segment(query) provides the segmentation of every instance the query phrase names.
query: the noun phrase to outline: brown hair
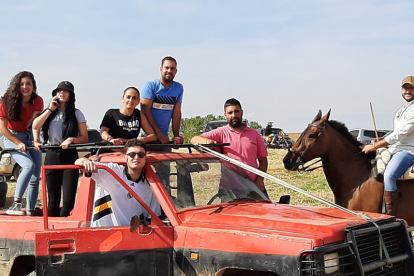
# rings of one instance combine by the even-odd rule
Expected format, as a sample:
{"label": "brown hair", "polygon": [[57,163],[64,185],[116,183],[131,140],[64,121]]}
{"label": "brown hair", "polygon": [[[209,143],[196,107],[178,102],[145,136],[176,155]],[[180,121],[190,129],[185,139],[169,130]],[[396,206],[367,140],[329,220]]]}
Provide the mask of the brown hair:
{"label": "brown hair", "polygon": [[34,76],[31,72],[27,71],[22,71],[15,75],[10,82],[8,87],[5,93],[1,99],[1,103],[4,104],[7,114],[8,118],[12,121],[21,121],[21,117],[22,97],[20,87],[20,83],[22,78],[26,77],[30,77],[33,85],[33,92],[29,101],[30,104],[33,104],[35,98],[38,96],[36,92],[37,90],[36,82]]}
{"label": "brown hair", "polygon": [[128,148],[133,147],[138,147],[136,146],[142,147],[147,153],[147,147],[146,143],[142,141],[137,139],[138,138],[134,138],[132,139],[131,139],[126,143],[124,147],[124,151],[126,152]]}

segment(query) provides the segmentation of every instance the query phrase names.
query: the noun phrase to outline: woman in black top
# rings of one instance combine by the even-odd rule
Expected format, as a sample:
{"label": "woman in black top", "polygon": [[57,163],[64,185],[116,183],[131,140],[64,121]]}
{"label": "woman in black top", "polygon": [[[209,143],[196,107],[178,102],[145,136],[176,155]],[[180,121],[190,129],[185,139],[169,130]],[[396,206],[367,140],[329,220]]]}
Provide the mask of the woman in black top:
{"label": "woman in black top", "polygon": [[100,126],[100,131],[102,139],[116,145],[121,145],[125,143],[130,139],[137,138],[142,127],[147,136],[138,138],[144,142],[156,141],[156,137],[152,128],[144,114],[141,113],[136,107],[140,101],[140,95],[138,89],[134,87],[129,87],[124,90],[122,100],[124,104],[123,109],[110,109],[106,112],[104,117]]}

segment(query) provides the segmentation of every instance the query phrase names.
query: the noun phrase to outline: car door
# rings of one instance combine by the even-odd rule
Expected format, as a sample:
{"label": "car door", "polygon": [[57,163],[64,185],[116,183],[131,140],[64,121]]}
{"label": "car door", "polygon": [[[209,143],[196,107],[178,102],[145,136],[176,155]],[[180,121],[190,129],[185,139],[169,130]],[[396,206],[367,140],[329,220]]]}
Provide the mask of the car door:
{"label": "car door", "polygon": [[130,275],[146,276],[150,275],[163,276],[173,275],[172,269],[173,239],[173,228],[165,225],[150,225],[142,229],[131,232],[129,227],[110,227],[49,230],[35,233],[36,270],[38,276],[45,275]]}
{"label": "car door", "polygon": [[[36,271],[38,276],[45,275],[129,275],[148,276],[146,275],[165,276],[172,276],[173,235],[174,237],[173,227],[163,222],[125,182],[121,183],[130,193],[152,216],[151,222],[143,224],[136,215],[136,221],[132,219],[131,226],[120,226],[90,227],[92,212],[95,208],[93,198],[95,185],[92,178],[83,177],[80,186],[73,212],[70,217],[54,218],[49,218],[45,208],[43,216],[45,230],[34,233],[35,247]],[[72,165],[65,165],[63,166],[43,166],[42,170],[53,169],[62,169],[76,167]],[[98,169],[105,169],[115,176],[113,171],[103,165],[98,165]],[[47,206],[47,197],[43,197],[44,203]],[[46,185],[42,180],[43,189]]]}

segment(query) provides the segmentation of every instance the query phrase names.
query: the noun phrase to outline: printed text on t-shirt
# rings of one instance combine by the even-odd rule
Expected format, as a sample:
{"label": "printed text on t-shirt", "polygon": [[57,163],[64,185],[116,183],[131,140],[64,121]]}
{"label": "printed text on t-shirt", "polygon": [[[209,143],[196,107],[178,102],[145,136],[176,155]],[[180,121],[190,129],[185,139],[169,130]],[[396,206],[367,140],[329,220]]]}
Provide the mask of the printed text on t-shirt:
{"label": "printed text on t-shirt", "polygon": [[123,127],[123,129],[129,131],[138,130],[139,125],[139,121],[137,120],[135,120],[131,122],[127,122],[122,120],[118,120],[118,123],[120,127]]}

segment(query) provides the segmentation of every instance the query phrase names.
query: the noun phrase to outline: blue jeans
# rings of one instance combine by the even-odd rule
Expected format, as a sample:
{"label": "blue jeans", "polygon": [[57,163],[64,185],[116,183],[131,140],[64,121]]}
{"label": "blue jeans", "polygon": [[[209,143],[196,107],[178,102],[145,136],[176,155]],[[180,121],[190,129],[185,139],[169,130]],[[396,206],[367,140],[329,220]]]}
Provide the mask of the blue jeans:
{"label": "blue jeans", "polygon": [[[23,196],[28,186],[27,197],[26,195],[27,203],[26,209],[29,211],[33,211],[36,205],[39,191],[39,184],[40,174],[42,163],[42,153],[37,151],[33,149],[26,152],[14,151],[10,152],[11,155],[15,160],[21,167],[22,171],[17,180],[15,193],[14,197],[21,199]],[[33,137],[31,132],[19,132],[11,131],[12,134],[28,147],[32,147]],[[5,137],[4,138],[4,146],[7,148],[18,148],[15,144]]]}
{"label": "blue jeans", "polygon": [[407,170],[414,162],[414,155],[413,155],[406,151],[401,151],[392,155],[392,157],[386,168],[384,173],[384,177],[385,191],[395,191],[397,188],[396,182],[398,178],[404,174]]}

